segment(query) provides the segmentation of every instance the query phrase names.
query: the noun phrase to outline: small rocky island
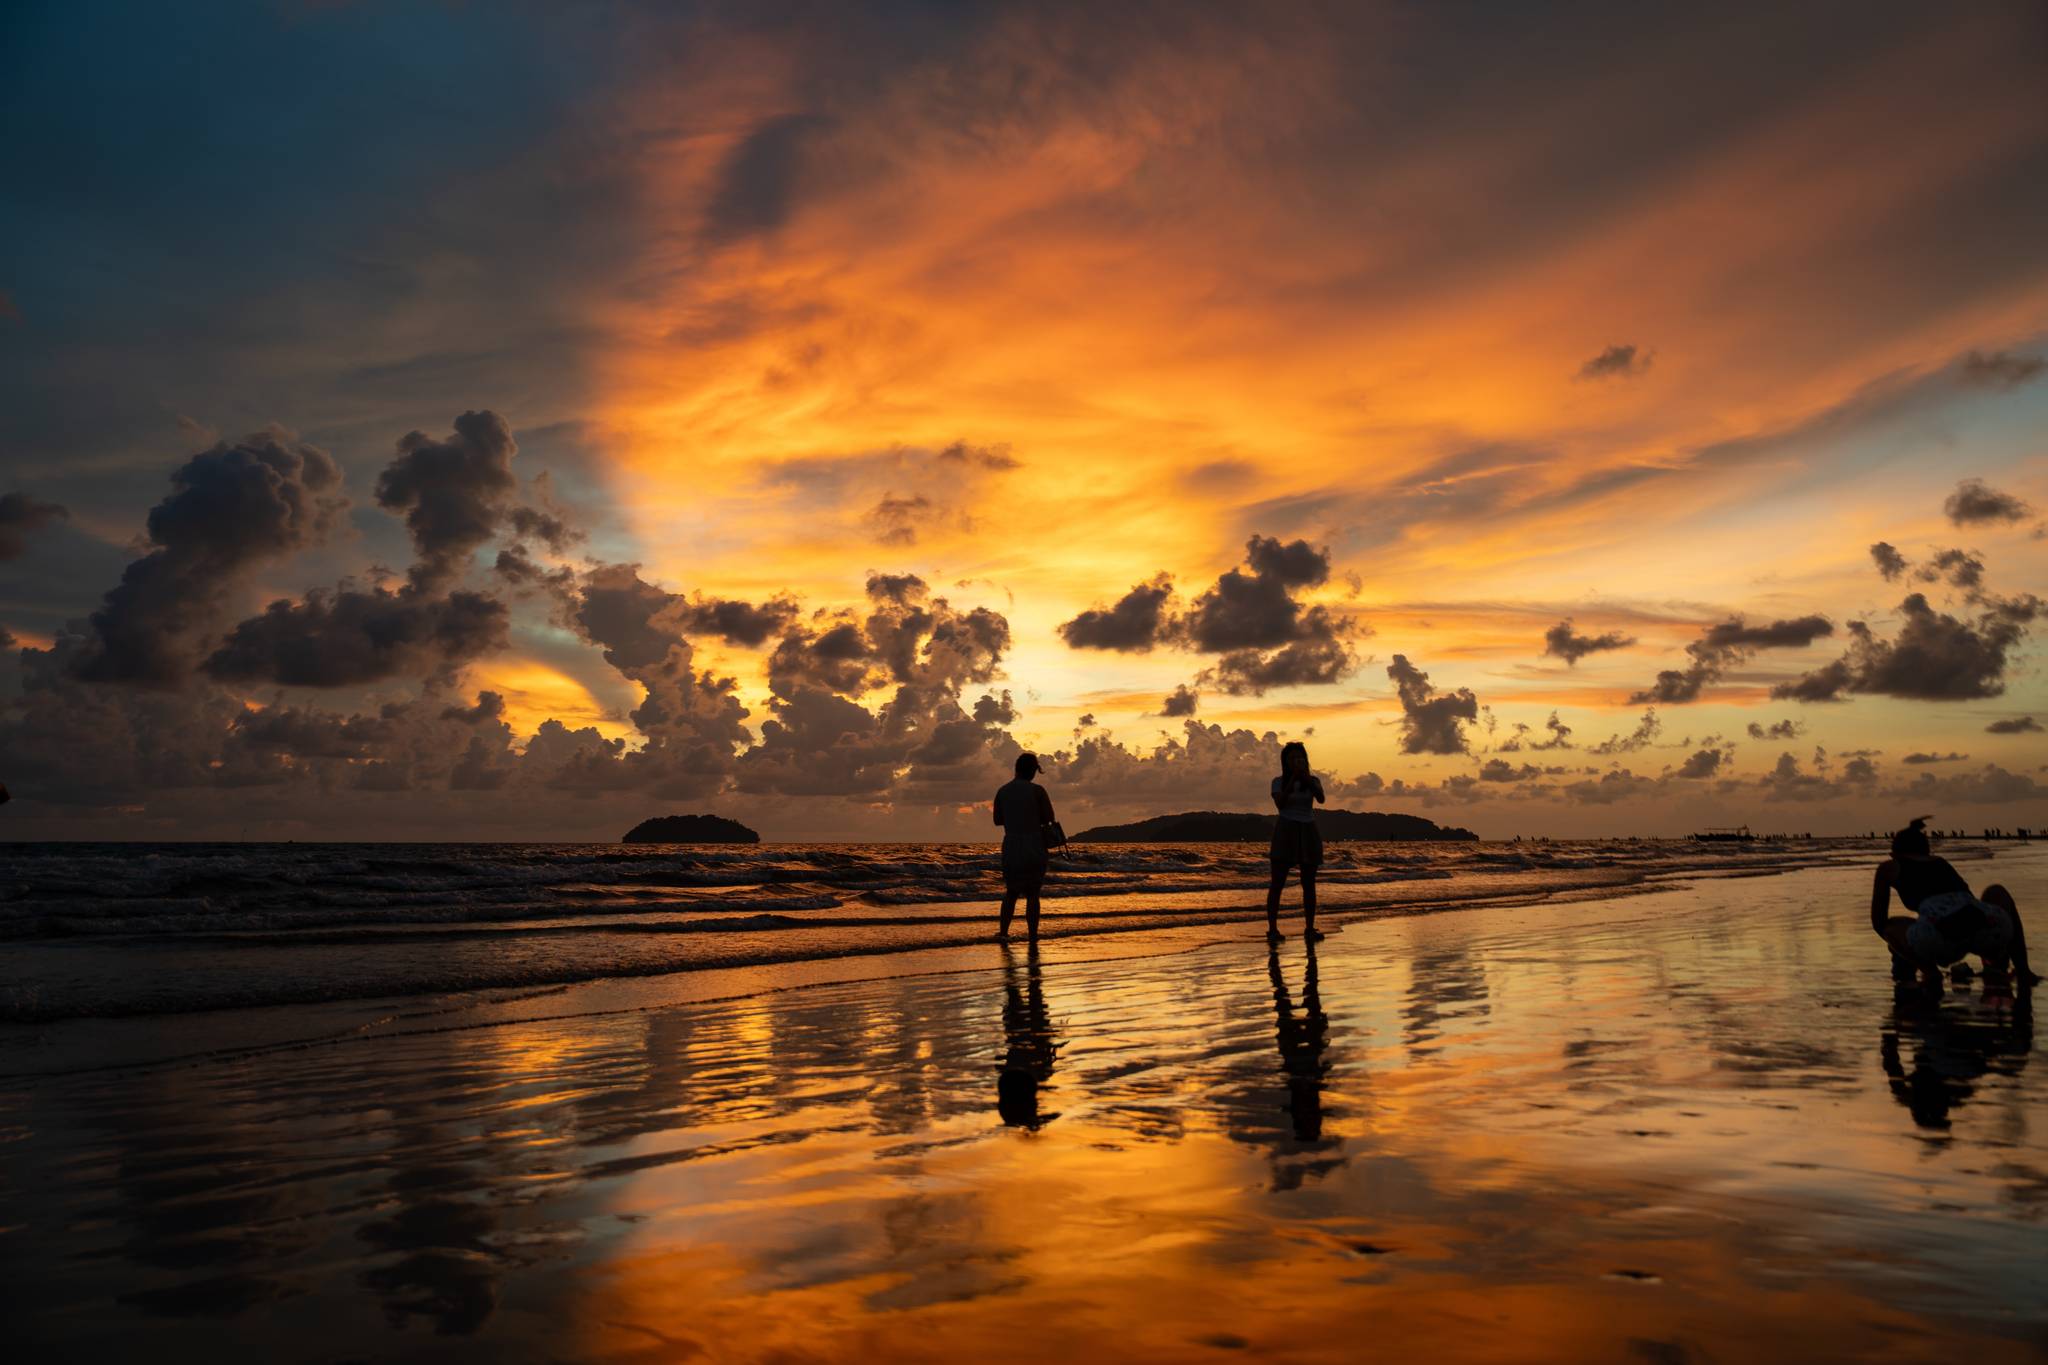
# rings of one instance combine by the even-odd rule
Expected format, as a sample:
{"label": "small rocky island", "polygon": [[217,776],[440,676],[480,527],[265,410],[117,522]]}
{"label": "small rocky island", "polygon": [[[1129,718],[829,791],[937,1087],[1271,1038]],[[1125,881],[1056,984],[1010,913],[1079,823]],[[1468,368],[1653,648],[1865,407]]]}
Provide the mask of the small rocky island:
{"label": "small rocky island", "polygon": [[733,844],[755,844],[761,841],[757,832],[736,821],[708,814],[658,816],[643,821],[623,836],[622,843]]}
{"label": "small rocky island", "polygon": [[[1271,839],[1275,815],[1202,811],[1154,817],[1130,824],[1095,827],[1073,836],[1072,842],[1152,843],[1157,842],[1262,842]],[[1317,813],[1316,820],[1325,841],[1478,841],[1478,835],[1464,828],[1439,826],[1430,820],[1406,814],[1334,810]]]}

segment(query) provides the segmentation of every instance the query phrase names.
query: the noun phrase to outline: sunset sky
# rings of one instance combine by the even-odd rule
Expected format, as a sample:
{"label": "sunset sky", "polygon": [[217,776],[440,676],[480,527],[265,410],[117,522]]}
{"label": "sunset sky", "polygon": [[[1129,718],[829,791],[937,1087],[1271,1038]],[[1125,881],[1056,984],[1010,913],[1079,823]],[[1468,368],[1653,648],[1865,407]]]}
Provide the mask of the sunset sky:
{"label": "sunset sky", "polygon": [[0,837],[606,838],[655,813],[715,809],[780,838],[986,838],[985,802],[1021,748],[1038,750],[1067,828],[1182,809],[1259,809],[1281,740],[1304,737],[1338,807],[1411,811],[1488,836],[1681,833],[1708,824],[1858,833],[1926,812],[1941,826],[2048,825],[2048,205],[2048,12],[2036,3],[1750,6],[1410,4],[100,4],[13,4],[0,21],[6,207],[0,210],[0,595]]}

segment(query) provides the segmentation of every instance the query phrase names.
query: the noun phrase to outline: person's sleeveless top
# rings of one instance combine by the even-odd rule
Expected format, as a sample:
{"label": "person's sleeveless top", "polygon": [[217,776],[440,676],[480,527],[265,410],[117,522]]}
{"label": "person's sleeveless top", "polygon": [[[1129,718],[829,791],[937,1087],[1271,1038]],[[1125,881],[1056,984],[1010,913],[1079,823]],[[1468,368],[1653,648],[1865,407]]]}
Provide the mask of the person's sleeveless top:
{"label": "person's sleeveless top", "polygon": [[1945,859],[1933,857],[1925,859],[1900,858],[1895,861],[1895,887],[1903,904],[1908,908],[1917,912],[1924,901],[1931,897],[1953,892],[1971,893],[1968,884]]}
{"label": "person's sleeveless top", "polygon": [[1016,779],[999,789],[995,797],[995,804],[1003,819],[1002,863],[1006,867],[1042,866],[1049,860],[1043,838],[1042,825],[1049,803],[1043,789],[1030,779]]}

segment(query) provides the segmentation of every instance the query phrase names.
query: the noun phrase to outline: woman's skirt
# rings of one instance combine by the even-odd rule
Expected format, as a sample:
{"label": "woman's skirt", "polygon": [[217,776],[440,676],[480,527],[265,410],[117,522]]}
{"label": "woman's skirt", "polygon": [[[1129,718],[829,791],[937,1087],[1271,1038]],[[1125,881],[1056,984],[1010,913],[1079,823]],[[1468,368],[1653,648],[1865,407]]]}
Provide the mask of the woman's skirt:
{"label": "woman's skirt", "polygon": [[1322,863],[1322,841],[1319,829],[1312,821],[1301,821],[1279,818],[1276,822],[1271,847],[1271,863],[1277,869],[1285,870],[1291,866],[1313,871]]}
{"label": "woman's skirt", "polygon": [[2010,956],[2015,935],[2012,917],[2003,907],[1986,903],[1961,890],[1930,896],[1921,903],[1906,940],[1913,953],[1923,961],[1943,967],[1973,953],[1992,961]]}

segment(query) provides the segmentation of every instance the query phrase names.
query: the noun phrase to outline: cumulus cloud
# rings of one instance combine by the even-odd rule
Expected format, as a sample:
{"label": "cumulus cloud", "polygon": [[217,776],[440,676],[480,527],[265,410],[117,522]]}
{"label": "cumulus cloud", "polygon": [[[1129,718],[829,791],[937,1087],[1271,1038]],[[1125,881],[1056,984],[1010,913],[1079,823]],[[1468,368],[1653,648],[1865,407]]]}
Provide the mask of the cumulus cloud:
{"label": "cumulus cloud", "polygon": [[1545,655],[1563,658],[1570,665],[1574,665],[1582,658],[1594,653],[1617,650],[1636,644],[1636,639],[1618,632],[1609,632],[1594,636],[1575,633],[1571,618],[1564,618],[1545,633]]}
{"label": "cumulus cloud", "polygon": [[1704,687],[1718,681],[1730,669],[1764,649],[1804,647],[1833,634],[1834,625],[1823,616],[1813,615],[1752,626],[1739,616],[1706,628],[1700,639],[1685,647],[1691,662],[1683,670],[1662,670],[1651,687],[1630,697],[1631,702],[1681,704],[1697,700]]}
{"label": "cumulus cloud", "polygon": [[416,430],[398,440],[398,454],[380,474],[375,490],[379,506],[403,517],[415,545],[416,561],[410,574],[415,587],[428,592],[459,576],[468,558],[494,536],[511,511],[519,486],[510,465],[518,449],[507,421],[489,409],[466,412],[456,418],[450,435],[438,439]]}
{"label": "cumulus cloud", "polygon": [[1756,722],[1750,722],[1747,727],[1747,732],[1750,738],[1761,741],[1780,740],[1789,740],[1797,737],[1802,733],[1804,728],[1801,722],[1792,718],[1784,718],[1767,726]]}
{"label": "cumulus cloud", "polygon": [[1618,378],[1636,378],[1647,372],[1653,359],[1653,353],[1641,352],[1635,344],[1615,344],[1607,347],[1580,367],[1578,378],[1582,380],[1598,380]]}
{"label": "cumulus cloud", "polygon": [[78,678],[173,688],[190,674],[197,636],[217,618],[226,593],[257,565],[321,541],[345,508],[339,468],[323,449],[301,442],[283,428],[271,427],[233,443],[223,442],[192,456],[171,475],[173,492],[150,511],[146,524],[151,552],[131,563],[91,617],[91,642],[65,656]]}
{"label": "cumulus cloud", "polygon": [[20,491],[11,491],[0,495],[0,562],[15,559],[23,555],[28,534],[69,516],[67,509],[59,504],[40,501]]}
{"label": "cumulus cloud", "polygon": [[1529,737],[1533,734],[1533,728],[1519,721],[1513,725],[1514,734],[1497,746],[1499,752],[1516,752],[1523,749],[1536,750],[1550,750],[1571,748],[1572,727],[1562,722],[1557,712],[1553,710],[1544,723],[1545,739],[1537,740]]}
{"label": "cumulus cloud", "polygon": [[1870,546],[1871,557],[1882,575],[1888,581],[1896,581],[1905,574],[1908,568],[1908,559],[1890,543],[1881,541]]}
{"label": "cumulus cloud", "polygon": [[1331,575],[1328,550],[1255,534],[1247,541],[1245,565],[1225,571],[1180,614],[1171,610],[1172,580],[1165,574],[1135,586],[1113,605],[1086,610],[1057,628],[1070,647],[1143,652],[1162,645],[1219,656],[1196,680],[1233,695],[1260,695],[1275,687],[1331,684],[1354,672],[1359,662],[1351,644],[1359,629],[1322,605],[1301,602],[1299,592],[1325,584]]}
{"label": "cumulus cloud", "polygon": [[1168,610],[1173,588],[1169,576],[1161,575],[1148,582],[1136,585],[1112,606],[1089,609],[1057,627],[1069,647],[1146,653],[1172,635],[1173,621]]}
{"label": "cumulus cloud", "polygon": [[2010,652],[2024,637],[2045,606],[2033,595],[2004,599],[1976,593],[1977,615],[1962,617],[1935,609],[1923,594],[1913,592],[1900,603],[1902,623],[1895,639],[1880,638],[1867,622],[1851,622],[1849,651],[1831,664],[1773,688],[1772,697],[1808,702],[1835,701],[1857,693],[1923,700],[1968,700],[2002,695]]}
{"label": "cumulus cloud", "polygon": [[1725,750],[1709,748],[1698,750],[1688,757],[1673,774],[1679,779],[1696,780],[1711,778],[1719,773],[1726,759]]}
{"label": "cumulus cloud", "polygon": [[1199,693],[1191,689],[1185,684],[1180,684],[1164,699],[1160,715],[1167,717],[1189,717],[1196,713],[1199,703]]}
{"label": "cumulus cloud", "polygon": [[1639,751],[1650,746],[1661,731],[1661,723],[1652,707],[1644,713],[1633,731],[1626,734],[1616,734],[1592,748],[1589,752],[1595,755],[1605,756]]}
{"label": "cumulus cloud", "polygon": [[1656,779],[1638,775],[1627,769],[1613,769],[1594,779],[1586,779],[1561,786],[1558,794],[1574,802],[1591,805],[1610,805],[1654,795],[1660,788]]}
{"label": "cumulus cloud", "polygon": [[382,588],[309,592],[302,601],[274,600],[262,614],[238,624],[202,665],[205,674],[220,681],[325,688],[364,684],[402,676],[450,681],[462,665],[506,646],[509,614],[503,603],[482,594],[460,591],[444,596],[421,593],[409,584],[395,592]]}
{"label": "cumulus cloud", "polygon": [[2030,715],[1996,720],[1985,726],[1987,733],[2003,734],[2036,733],[2045,728]]}
{"label": "cumulus cloud", "polygon": [[1464,725],[1477,719],[1478,703],[1474,692],[1465,688],[1439,693],[1429,682],[1428,675],[1411,664],[1405,655],[1394,654],[1387,675],[1394,684],[1402,707],[1401,746],[1403,753],[1456,754],[1470,751]]}
{"label": "cumulus cloud", "polygon": [[2048,797],[2048,788],[2029,775],[2010,772],[1997,764],[1988,764],[1974,771],[1950,774],[1920,773],[1914,782],[1885,793],[1902,803],[1917,803],[1924,808],[1961,805],[1976,806],[2005,806]]}
{"label": "cumulus cloud", "polygon": [[1901,761],[1909,765],[1926,765],[1967,760],[1969,755],[1953,751],[1946,754],[1926,752],[1914,752],[1906,754]]}
{"label": "cumulus cloud", "polygon": [[[991,682],[1011,641],[1008,621],[988,608],[957,609],[916,576],[875,574],[869,577],[867,610],[820,616],[787,630],[769,659],[770,703],[759,743],[745,752],[735,774],[740,790],[760,793],[878,797],[892,792],[915,799],[960,801],[980,792],[990,768],[1022,751],[1002,727],[1014,713],[1007,694],[965,710],[960,701],[963,688]],[[872,708],[862,699],[877,692],[885,694]]]}
{"label": "cumulus cloud", "polygon": [[[2033,513],[2030,505],[2016,496],[1994,489],[1978,478],[1968,478],[1960,481],[1944,503],[1944,511],[1952,523],[1959,527],[1978,524],[2009,524],[2025,519]],[[2041,362],[2034,361],[2037,370]]]}

